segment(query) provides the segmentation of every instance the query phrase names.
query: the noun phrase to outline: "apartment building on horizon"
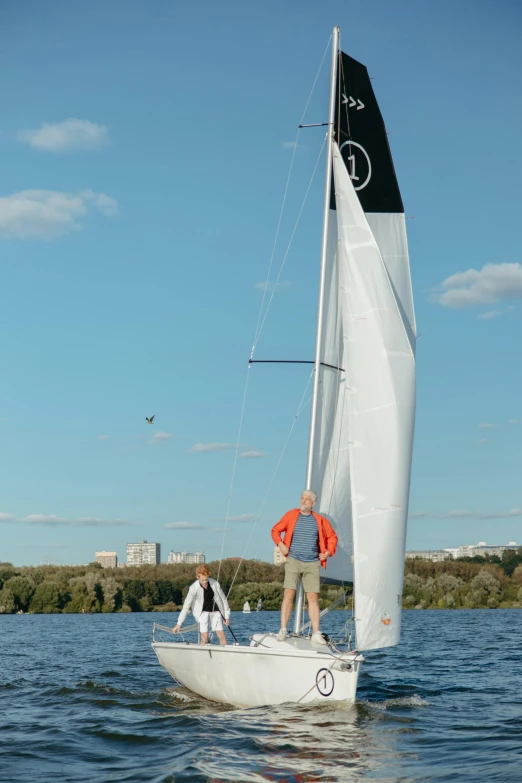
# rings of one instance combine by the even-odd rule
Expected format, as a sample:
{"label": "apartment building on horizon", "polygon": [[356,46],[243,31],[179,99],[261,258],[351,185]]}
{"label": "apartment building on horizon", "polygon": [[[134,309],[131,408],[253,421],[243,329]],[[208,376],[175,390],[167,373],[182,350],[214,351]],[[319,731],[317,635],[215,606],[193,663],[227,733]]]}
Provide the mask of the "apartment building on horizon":
{"label": "apartment building on horizon", "polygon": [[464,545],[454,548],[448,548],[428,550],[410,550],[405,552],[405,559],[420,558],[434,562],[440,562],[446,559],[454,559],[466,557],[484,556],[487,555],[492,556],[496,555],[501,557],[504,551],[509,550],[516,550],[520,548],[516,541],[511,541],[503,545],[488,545],[483,540],[474,545]]}
{"label": "apartment building on horizon", "polygon": [[153,565],[159,565],[161,558],[161,544],[144,540],[137,543],[127,543],[127,566],[139,566],[148,564]]}
{"label": "apartment building on horizon", "polygon": [[168,556],[167,563],[170,564],[200,564],[206,562],[206,557],[204,552],[196,552],[192,553],[188,552],[177,552],[171,551]]}
{"label": "apartment building on horizon", "polygon": [[100,551],[95,553],[95,562],[100,564],[103,568],[116,568],[118,564],[117,552],[113,551]]}

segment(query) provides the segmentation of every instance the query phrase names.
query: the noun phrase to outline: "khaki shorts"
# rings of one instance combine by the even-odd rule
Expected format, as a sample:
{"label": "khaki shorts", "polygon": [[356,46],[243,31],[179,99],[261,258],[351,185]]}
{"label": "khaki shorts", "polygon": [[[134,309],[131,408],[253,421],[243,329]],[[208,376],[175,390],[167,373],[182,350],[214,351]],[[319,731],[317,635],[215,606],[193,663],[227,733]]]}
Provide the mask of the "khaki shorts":
{"label": "khaki shorts", "polygon": [[302,579],[305,593],[319,593],[320,587],[320,561],[318,560],[307,562],[300,561],[289,556],[286,560],[285,567],[285,571],[284,588],[296,590],[300,576]]}

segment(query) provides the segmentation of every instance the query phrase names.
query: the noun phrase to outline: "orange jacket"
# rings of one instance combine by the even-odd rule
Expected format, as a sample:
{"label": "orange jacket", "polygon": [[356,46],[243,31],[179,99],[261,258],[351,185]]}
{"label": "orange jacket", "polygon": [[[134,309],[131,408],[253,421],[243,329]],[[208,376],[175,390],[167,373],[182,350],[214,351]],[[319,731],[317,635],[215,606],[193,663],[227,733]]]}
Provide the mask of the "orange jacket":
{"label": "orange jacket", "polygon": [[[272,538],[276,545],[282,542],[290,549],[293,532],[301,510],[297,508],[287,512],[276,525],[274,525],[271,531]],[[318,525],[319,541],[319,551],[322,555],[327,549],[331,557],[335,554],[338,538],[329,521],[325,518],[314,512],[312,513]],[[320,563],[326,569],[326,559]],[[279,535],[284,532],[284,539]]]}

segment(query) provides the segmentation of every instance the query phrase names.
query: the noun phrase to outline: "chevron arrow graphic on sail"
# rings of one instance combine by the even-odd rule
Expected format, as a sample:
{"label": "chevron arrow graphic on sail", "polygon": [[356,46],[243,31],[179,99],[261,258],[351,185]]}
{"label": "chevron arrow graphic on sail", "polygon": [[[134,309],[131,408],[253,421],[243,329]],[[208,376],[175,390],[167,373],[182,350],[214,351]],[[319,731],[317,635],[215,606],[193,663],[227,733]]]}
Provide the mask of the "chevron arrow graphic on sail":
{"label": "chevron arrow graphic on sail", "polygon": [[343,93],[343,99],[342,104],[348,104],[349,108],[357,105],[357,110],[365,109],[365,104],[359,99],[355,99],[351,96],[347,96]]}

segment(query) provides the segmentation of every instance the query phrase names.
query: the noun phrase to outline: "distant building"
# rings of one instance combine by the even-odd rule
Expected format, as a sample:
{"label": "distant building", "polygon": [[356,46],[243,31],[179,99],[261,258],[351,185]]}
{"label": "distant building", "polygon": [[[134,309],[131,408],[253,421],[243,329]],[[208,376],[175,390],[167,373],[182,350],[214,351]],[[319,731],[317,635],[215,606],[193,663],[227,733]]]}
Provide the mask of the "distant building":
{"label": "distant building", "polygon": [[281,552],[277,544],[274,548],[274,564],[277,565],[283,565],[285,562],[285,558],[283,554]]}
{"label": "distant building", "polygon": [[405,552],[405,559],[421,558],[427,560],[434,562],[441,562],[446,559],[451,557],[450,553],[444,550],[414,550]]}
{"label": "distant building", "polygon": [[206,558],[204,553],[200,552],[196,552],[192,553],[188,552],[177,552],[171,551],[168,556],[168,564],[198,564],[205,563]]}
{"label": "distant building", "polygon": [[101,551],[95,553],[95,562],[100,564],[104,568],[116,568],[118,564],[117,552],[113,551]]}
{"label": "distant building", "polygon": [[444,548],[443,552],[446,552],[448,556],[454,559],[458,557],[459,557],[459,551],[461,550],[457,547],[458,548]]}
{"label": "distant building", "polygon": [[161,558],[160,554],[161,546],[159,543],[149,542],[145,540],[138,543],[127,543],[127,566],[139,566],[147,564],[155,565],[159,565]]}
{"label": "distant building", "polygon": [[487,556],[485,555],[502,557],[503,552],[507,550],[512,550],[516,551],[519,547],[515,541],[511,541],[507,544],[503,545],[488,545],[483,541],[482,541],[475,545],[468,545],[459,547],[459,553],[456,557],[464,557]]}
{"label": "distant building", "polygon": [[438,550],[413,550],[405,552],[405,559],[416,558],[439,562],[449,558],[455,559],[460,558],[482,556],[497,556],[502,557],[503,552],[507,550],[516,550],[520,548],[514,540],[505,545],[488,545],[483,540],[474,545],[462,545],[456,548],[446,548]]}

